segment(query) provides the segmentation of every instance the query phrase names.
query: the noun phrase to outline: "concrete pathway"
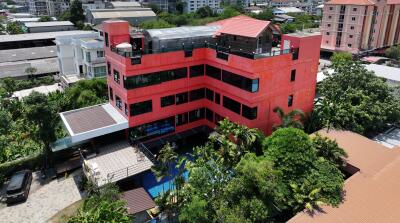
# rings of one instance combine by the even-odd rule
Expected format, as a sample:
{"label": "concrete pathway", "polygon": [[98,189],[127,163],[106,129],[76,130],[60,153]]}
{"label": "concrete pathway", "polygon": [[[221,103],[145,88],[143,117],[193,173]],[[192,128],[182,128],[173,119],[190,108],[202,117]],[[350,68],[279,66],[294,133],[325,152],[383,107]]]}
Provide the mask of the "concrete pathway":
{"label": "concrete pathway", "polygon": [[82,198],[80,193],[74,180],[74,176],[72,175],[66,178],[57,179],[47,182],[41,182],[38,173],[34,173],[33,179],[29,196],[26,202],[10,206],[0,205],[0,222],[9,223],[40,223],[45,222],[58,212],[68,206]]}

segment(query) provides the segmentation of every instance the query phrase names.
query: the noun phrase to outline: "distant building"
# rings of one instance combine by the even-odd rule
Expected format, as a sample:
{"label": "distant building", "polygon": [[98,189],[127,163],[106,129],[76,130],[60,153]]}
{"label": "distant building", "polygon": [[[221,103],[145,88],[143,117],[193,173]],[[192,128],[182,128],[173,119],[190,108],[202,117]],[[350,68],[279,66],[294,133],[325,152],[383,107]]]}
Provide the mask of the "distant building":
{"label": "distant building", "polygon": [[111,9],[115,8],[119,8],[123,9],[128,8],[137,8],[141,7],[141,4],[139,2],[133,1],[110,1],[105,3],[105,8]]}
{"label": "distant building", "polygon": [[298,2],[298,0],[271,0],[269,4],[272,7],[294,7]]}
{"label": "distant building", "polygon": [[278,8],[273,9],[273,14],[275,15],[279,15],[291,13],[295,13],[302,14],[306,12],[298,8],[294,7],[280,7]]}
{"label": "distant building", "polygon": [[73,23],[69,21],[52,21],[48,22],[34,22],[26,23],[25,25],[26,29],[27,27],[28,33],[37,33],[48,32],[65,31],[74,30],[76,29]]}
{"label": "distant building", "polygon": [[320,16],[322,16],[323,12],[324,5],[319,5],[316,7],[315,14],[315,15]]}
{"label": "distant building", "polygon": [[[148,7],[152,4],[152,5],[156,5],[161,11],[168,12],[169,8],[173,7],[169,5],[173,5],[176,3],[169,0],[146,0],[142,2],[143,6]],[[185,2],[184,0],[183,2]]]}
{"label": "distant building", "polygon": [[67,0],[29,0],[29,11],[32,15],[41,16],[57,16],[69,8],[69,1]]}
{"label": "distant building", "polygon": [[61,84],[64,89],[79,80],[84,79],[89,79],[106,76],[106,70],[105,57],[103,47],[104,43],[102,37],[96,32],[90,32],[90,33],[56,37],[55,43],[57,44],[57,54],[60,70],[60,74]]}
{"label": "distant building", "polygon": [[217,10],[221,8],[220,6],[221,0],[186,0],[185,2],[186,8],[185,6],[185,11],[190,13],[192,12],[196,12],[198,9],[203,7],[208,6],[213,10]]}
{"label": "distant building", "polygon": [[87,10],[94,9],[104,9],[105,7],[105,1],[103,0],[81,0],[82,4],[82,7],[85,13]]}
{"label": "distant building", "polygon": [[133,26],[137,26],[142,22],[156,19],[156,14],[149,8],[132,8],[122,9],[118,8],[116,9],[93,9],[87,10],[86,15],[86,21],[93,25],[97,25],[106,20],[113,19],[121,19],[129,22]]}
{"label": "distant building", "polygon": [[355,54],[368,50],[372,50],[392,46],[400,43],[400,2],[392,0],[385,1],[359,0],[348,1],[346,0],[332,0],[324,3],[323,16],[321,26],[321,31],[323,38],[321,48],[326,51],[346,51]]}
{"label": "distant building", "polygon": [[277,22],[278,23],[290,23],[294,21],[296,19],[293,17],[285,14],[281,14],[279,15],[275,15],[273,19],[273,21]]}

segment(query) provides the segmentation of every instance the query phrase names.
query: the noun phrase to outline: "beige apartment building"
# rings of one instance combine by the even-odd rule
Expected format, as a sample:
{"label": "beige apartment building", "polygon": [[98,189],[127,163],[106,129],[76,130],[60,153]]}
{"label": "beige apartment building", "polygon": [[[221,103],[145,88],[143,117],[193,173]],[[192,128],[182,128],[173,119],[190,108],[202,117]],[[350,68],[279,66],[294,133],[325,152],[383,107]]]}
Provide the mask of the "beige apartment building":
{"label": "beige apartment building", "polygon": [[323,17],[321,25],[321,33],[323,36],[321,46],[321,50],[328,51],[346,51],[355,54],[364,51],[382,48],[398,44],[400,41],[400,0],[332,0],[325,3],[323,10]]}

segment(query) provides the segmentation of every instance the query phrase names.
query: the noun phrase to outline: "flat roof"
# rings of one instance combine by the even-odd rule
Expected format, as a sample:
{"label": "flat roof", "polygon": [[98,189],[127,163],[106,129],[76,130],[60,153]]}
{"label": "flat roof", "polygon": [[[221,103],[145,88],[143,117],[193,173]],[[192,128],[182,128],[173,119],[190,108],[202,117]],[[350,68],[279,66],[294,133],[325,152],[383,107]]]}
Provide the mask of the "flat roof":
{"label": "flat roof", "polygon": [[2,35],[0,39],[0,43],[12,42],[21,41],[37,40],[46,39],[55,39],[55,37],[59,36],[72,35],[83,34],[92,33],[92,31],[74,30],[72,31],[63,31],[53,32],[33,33],[18,34],[12,35]]}
{"label": "flat roof", "polygon": [[130,215],[134,214],[154,208],[156,205],[155,203],[143,187],[133,189],[122,193],[121,199],[126,201],[126,205],[128,212]]}
{"label": "flat roof", "polygon": [[0,63],[7,62],[13,62],[18,61],[29,60],[47,58],[57,57],[57,47],[55,46],[46,46],[44,47],[20,48],[21,49],[0,50]]}
{"label": "flat roof", "polygon": [[367,64],[365,66],[367,70],[375,72],[375,73],[378,77],[382,77],[386,79],[391,80],[398,82],[400,82],[400,68],[397,68],[383,65],[373,64]]}
{"label": "flat roof", "polygon": [[387,131],[373,138],[373,140],[389,148],[394,149],[392,148],[400,149],[400,128],[392,128]]}
{"label": "flat roof", "polygon": [[113,1],[109,3],[115,8],[134,7],[141,7],[141,4],[138,2],[133,2],[117,1]]}
{"label": "flat roof", "polygon": [[194,37],[209,36],[209,37],[213,36],[216,31],[221,27],[219,26],[185,26],[181,27],[166,28],[160,29],[149,29],[145,31],[150,35],[151,38],[156,38],[161,40],[170,39],[177,39]]}
{"label": "flat roof", "polygon": [[54,73],[60,72],[58,60],[57,58],[46,58],[44,59],[39,59],[23,61],[10,62],[6,62],[0,63],[0,78],[9,77],[16,77],[27,76],[26,71],[25,73],[26,68],[33,67],[37,69],[37,71],[33,74],[36,75]]}
{"label": "flat roof", "polygon": [[61,118],[71,137],[72,142],[76,142],[85,140],[93,138],[99,136],[122,130],[126,129],[129,127],[127,119],[123,116],[110,104],[106,103],[107,104],[102,104],[83,108],[64,112],[60,113]]}
{"label": "flat roof", "polygon": [[222,27],[216,32],[216,36],[222,33],[225,34],[235,35],[254,38],[259,36],[270,24],[270,21],[260,20],[256,19],[243,15],[239,15],[234,17],[210,23],[207,25],[216,25]]}
{"label": "flat roof", "polygon": [[34,22],[26,23],[25,25],[27,28],[42,27],[62,26],[74,26],[74,24],[72,22],[68,21],[50,21],[48,22]]}
{"label": "flat roof", "polygon": [[154,165],[150,158],[146,156],[141,149],[136,147],[132,147],[127,141],[123,141],[114,143],[97,148],[99,152],[95,157],[90,158],[86,159],[84,163],[88,167],[89,171],[85,171],[85,174],[99,186],[101,186],[107,183],[114,182],[136,175],[140,173],[148,170]]}
{"label": "flat roof", "polygon": [[321,206],[321,210],[317,210],[312,214],[305,211],[299,213],[287,222],[292,223],[311,223],[315,222],[322,223],[345,223],[352,222],[375,223],[375,222],[386,223],[397,222],[400,217],[400,155],[400,149],[390,149],[369,139],[355,133],[347,131],[340,131],[332,130],[328,132],[325,130],[319,132],[328,138],[336,140],[339,146],[343,148],[348,154],[347,162],[360,170],[345,181],[344,189],[345,193],[343,202],[337,207],[333,207],[325,205]]}
{"label": "flat roof", "polygon": [[12,97],[16,97],[19,99],[21,99],[28,96],[33,92],[35,91],[36,92],[42,93],[47,95],[48,94],[51,92],[60,91],[63,89],[56,83],[57,84],[49,85],[44,85],[28,89],[26,89],[14,92],[12,96]]}
{"label": "flat roof", "polygon": [[90,12],[95,19],[106,19],[119,18],[148,17],[156,17],[156,14],[149,8],[129,8],[125,9],[117,8],[115,9],[96,9],[90,10]]}

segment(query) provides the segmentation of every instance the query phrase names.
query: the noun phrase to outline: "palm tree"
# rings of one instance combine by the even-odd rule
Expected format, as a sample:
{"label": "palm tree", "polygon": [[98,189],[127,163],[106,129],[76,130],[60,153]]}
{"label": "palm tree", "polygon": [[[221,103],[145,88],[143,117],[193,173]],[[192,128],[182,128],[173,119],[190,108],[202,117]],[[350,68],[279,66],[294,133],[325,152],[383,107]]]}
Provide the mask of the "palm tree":
{"label": "palm tree", "polygon": [[178,156],[176,152],[175,152],[170,144],[171,143],[168,143],[164,145],[164,146],[160,151],[158,156],[157,157],[157,161],[156,165],[152,167],[152,170],[156,177],[157,181],[161,181],[163,179],[168,177],[168,178],[172,177],[173,173],[172,172],[174,164],[177,160]]}
{"label": "palm tree", "polygon": [[299,109],[295,109],[289,112],[290,113],[285,113],[282,108],[278,107],[277,107],[273,109],[273,112],[277,114],[279,117],[281,121],[282,122],[278,125],[274,125],[273,128],[275,130],[279,128],[283,128],[292,127],[296,128],[303,129],[303,125],[302,120],[304,120],[305,116],[304,112],[303,111]]}

